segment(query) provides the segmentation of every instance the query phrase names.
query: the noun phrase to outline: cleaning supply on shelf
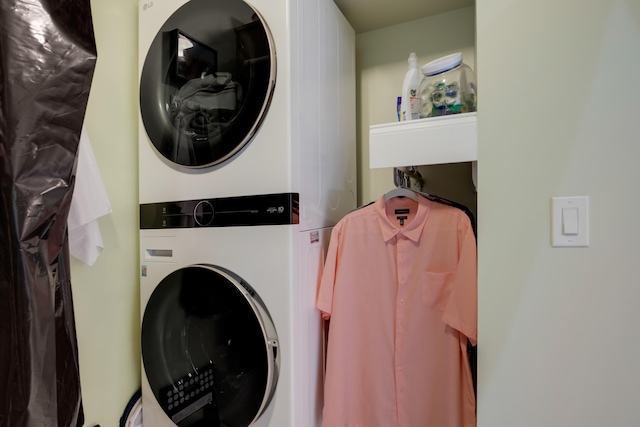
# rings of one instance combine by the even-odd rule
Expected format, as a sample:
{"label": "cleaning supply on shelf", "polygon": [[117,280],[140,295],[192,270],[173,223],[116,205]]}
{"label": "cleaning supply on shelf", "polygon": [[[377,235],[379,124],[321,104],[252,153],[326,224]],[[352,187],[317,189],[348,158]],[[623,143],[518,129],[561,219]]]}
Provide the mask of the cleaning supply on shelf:
{"label": "cleaning supply on shelf", "polygon": [[419,117],[420,105],[420,99],[418,93],[421,78],[421,74],[417,66],[417,57],[415,52],[411,52],[408,61],[408,70],[404,78],[402,89],[402,94],[400,114],[400,120],[403,121],[418,119]]}
{"label": "cleaning supply on shelf", "polygon": [[462,53],[458,52],[432,61],[422,66],[421,71],[424,76],[420,84],[420,118],[432,117],[476,111],[476,94],[477,90],[474,74],[470,67],[463,63]]}

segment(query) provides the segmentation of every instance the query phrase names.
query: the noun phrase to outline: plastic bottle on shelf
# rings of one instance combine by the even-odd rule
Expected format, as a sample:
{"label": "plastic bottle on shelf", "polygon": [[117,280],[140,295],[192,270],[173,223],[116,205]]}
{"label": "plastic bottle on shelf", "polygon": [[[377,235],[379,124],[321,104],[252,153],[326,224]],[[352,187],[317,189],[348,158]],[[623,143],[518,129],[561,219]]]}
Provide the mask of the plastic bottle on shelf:
{"label": "plastic bottle on shelf", "polygon": [[420,105],[419,89],[421,77],[421,73],[417,65],[417,57],[415,52],[411,52],[408,61],[408,70],[404,78],[402,89],[402,93],[400,113],[400,120],[403,121],[419,119]]}

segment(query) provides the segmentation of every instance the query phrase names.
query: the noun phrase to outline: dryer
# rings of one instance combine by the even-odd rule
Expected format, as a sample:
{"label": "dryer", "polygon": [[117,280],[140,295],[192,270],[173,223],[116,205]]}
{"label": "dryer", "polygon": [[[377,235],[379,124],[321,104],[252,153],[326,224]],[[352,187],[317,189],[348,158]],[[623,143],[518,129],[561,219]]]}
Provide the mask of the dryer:
{"label": "dryer", "polygon": [[333,225],[355,204],[355,33],[332,0],[142,0],[139,9],[139,164],[140,178],[139,195],[141,203],[288,192],[300,194],[300,224],[307,230]]}
{"label": "dryer", "polygon": [[331,228],[300,230],[297,220],[297,193],[278,194],[141,204],[141,255],[142,380],[143,419],[146,425],[157,427],[245,427],[249,425],[261,427],[304,427],[320,425],[322,405],[323,339],[321,319],[315,308],[316,291]]}

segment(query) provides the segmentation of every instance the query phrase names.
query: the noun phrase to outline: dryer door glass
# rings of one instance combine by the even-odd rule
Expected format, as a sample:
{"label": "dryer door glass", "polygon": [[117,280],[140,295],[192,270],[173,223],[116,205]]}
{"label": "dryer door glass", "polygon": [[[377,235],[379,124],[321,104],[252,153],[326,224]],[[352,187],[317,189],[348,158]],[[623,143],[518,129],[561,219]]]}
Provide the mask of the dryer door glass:
{"label": "dryer door glass", "polygon": [[245,427],[258,418],[269,402],[277,381],[277,336],[268,314],[253,290],[238,277],[219,267],[198,265],[177,270],[161,281],[152,294],[145,309],[142,326],[142,356],[146,377],[157,401],[171,420],[180,427],[202,426]]}
{"label": "dryer door glass", "polygon": [[257,11],[241,0],[192,0],[187,2],[166,20],[151,43],[141,72],[140,89],[140,110],[147,136],[159,154],[176,164],[188,167],[207,167],[223,162],[236,154],[250,141],[260,125],[269,106],[275,83],[275,57],[274,42],[266,25]]}

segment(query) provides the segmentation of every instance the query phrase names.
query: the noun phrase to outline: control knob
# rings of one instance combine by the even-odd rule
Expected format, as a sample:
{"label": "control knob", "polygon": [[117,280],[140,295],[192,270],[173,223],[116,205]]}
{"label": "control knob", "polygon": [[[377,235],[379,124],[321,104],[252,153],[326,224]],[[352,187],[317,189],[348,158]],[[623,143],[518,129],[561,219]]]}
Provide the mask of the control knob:
{"label": "control knob", "polygon": [[209,201],[201,201],[194,207],[194,219],[197,224],[201,226],[206,226],[210,225],[213,220],[214,216],[214,211],[213,207]]}

